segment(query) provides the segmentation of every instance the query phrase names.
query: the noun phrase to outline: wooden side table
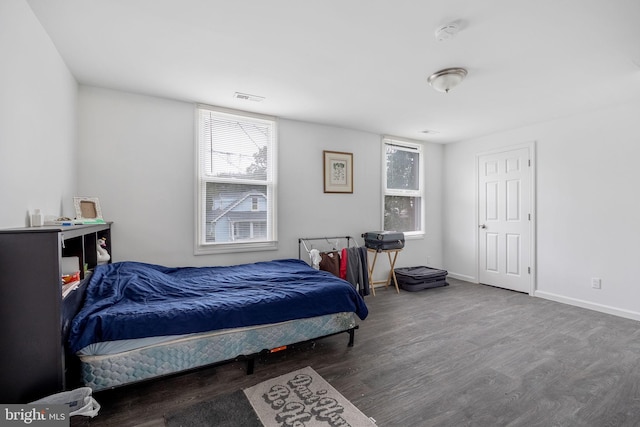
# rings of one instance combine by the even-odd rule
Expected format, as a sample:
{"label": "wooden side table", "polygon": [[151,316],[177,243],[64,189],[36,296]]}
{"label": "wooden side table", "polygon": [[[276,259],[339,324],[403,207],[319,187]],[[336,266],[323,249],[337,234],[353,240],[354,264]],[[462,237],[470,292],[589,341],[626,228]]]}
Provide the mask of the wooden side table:
{"label": "wooden side table", "polygon": [[[398,283],[395,275],[394,268],[398,253],[402,251],[402,249],[379,250],[367,248],[367,253],[374,253],[373,262],[369,265],[368,269],[369,281],[371,289],[373,296],[375,296],[375,284],[384,284],[385,288],[389,286],[392,280],[395,286],[396,292],[399,293]],[[387,254],[390,266],[390,270],[387,279],[383,280],[373,281],[373,273],[376,265],[377,257],[379,253],[385,253]]]}

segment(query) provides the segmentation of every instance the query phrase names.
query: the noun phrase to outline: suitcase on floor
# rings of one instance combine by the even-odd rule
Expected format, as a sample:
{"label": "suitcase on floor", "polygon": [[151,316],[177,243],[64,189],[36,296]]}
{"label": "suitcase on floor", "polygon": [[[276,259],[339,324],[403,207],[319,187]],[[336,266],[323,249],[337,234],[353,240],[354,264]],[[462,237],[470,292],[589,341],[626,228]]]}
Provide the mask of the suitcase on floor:
{"label": "suitcase on floor", "polygon": [[399,286],[404,290],[412,292],[432,288],[447,286],[446,278],[448,274],[447,270],[443,270],[422,266],[415,267],[405,267],[393,269]]}
{"label": "suitcase on floor", "polygon": [[361,237],[363,237],[367,248],[379,250],[390,250],[401,249],[404,247],[405,241],[404,233],[393,231],[373,231],[364,233]]}

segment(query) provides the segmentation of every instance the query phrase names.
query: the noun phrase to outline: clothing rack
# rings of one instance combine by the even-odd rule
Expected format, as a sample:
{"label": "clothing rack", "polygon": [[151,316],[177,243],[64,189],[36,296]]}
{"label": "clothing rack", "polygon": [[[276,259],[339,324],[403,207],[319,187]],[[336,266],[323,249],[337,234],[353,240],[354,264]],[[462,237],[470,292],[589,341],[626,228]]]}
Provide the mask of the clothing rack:
{"label": "clothing rack", "polygon": [[[352,236],[336,236],[332,237],[316,237],[298,238],[298,258],[302,261],[302,246],[311,258],[312,251],[317,251],[322,253],[323,257],[316,257],[320,254],[313,254],[314,256],[310,263],[312,267],[330,272],[339,277],[344,279],[348,282],[363,296],[369,295],[370,291],[368,272],[368,263],[366,249],[360,247]],[[331,252],[338,252],[345,251],[351,254],[346,257],[340,254],[336,259]],[[323,248],[314,247],[312,242],[322,241]],[[339,245],[339,241],[346,241],[344,245]],[[328,245],[330,249],[326,249]]]}
{"label": "clothing rack", "polygon": [[[332,236],[330,237],[314,237],[298,238],[298,258],[302,260],[302,252],[301,250],[303,246],[308,255],[311,249],[313,249],[313,245],[311,248],[306,244],[312,241],[324,241],[325,244],[331,245],[333,244],[333,250],[338,250],[337,244],[340,239],[346,239],[346,247],[348,248],[352,246],[359,246],[353,236]],[[336,240],[335,244],[331,241]]]}

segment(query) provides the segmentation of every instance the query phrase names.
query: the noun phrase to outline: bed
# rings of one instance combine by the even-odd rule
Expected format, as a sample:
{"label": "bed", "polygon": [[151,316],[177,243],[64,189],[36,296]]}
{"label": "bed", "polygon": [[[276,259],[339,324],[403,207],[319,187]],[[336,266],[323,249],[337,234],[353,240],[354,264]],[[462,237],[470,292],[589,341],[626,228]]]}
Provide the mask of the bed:
{"label": "bed", "polygon": [[338,333],[349,332],[348,345],[352,346],[358,318],[364,320],[369,313],[363,299],[351,284],[327,272],[316,270],[297,258],[231,266],[174,268],[135,262],[120,262],[96,267],[86,289],[85,302],[71,324],[67,347],[81,359],[81,381],[95,391],[119,386],[212,364],[245,358],[249,361],[248,370],[252,371],[254,357],[264,351]]}

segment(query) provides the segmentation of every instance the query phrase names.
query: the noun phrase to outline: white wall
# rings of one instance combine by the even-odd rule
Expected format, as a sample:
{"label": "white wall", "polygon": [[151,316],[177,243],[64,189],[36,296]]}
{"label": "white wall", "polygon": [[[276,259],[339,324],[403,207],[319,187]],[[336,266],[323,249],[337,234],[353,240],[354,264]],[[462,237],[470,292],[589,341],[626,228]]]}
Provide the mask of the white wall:
{"label": "white wall", "polygon": [[[537,277],[537,296],[633,318],[640,319],[640,266],[637,239],[640,234],[640,202],[637,186],[640,181],[640,129],[637,122],[640,115],[640,102],[634,102],[472,140],[446,146],[444,154],[444,254],[446,267],[455,276],[472,281],[477,281],[475,237],[477,232],[475,213],[475,154],[486,150],[536,141],[537,239],[536,261]],[[591,289],[591,277],[602,278],[602,290]]]}
{"label": "white wall", "polygon": [[44,214],[56,216],[73,214],[72,200],[75,190],[76,166],[76,107],[77,85],[53,44],[28,5],[24,0],[1,0],[0,5],[0,158],[0,227],[18,227],[28,225],[26,212],[41,209]]}
{"label": "white wall", "polygon": [[[279,249],[275,251],[193,256],[194,222],[194,118],[194,104],[90,87],[81,86],[79,93],[80,193],[85,196],[99,197],[105,219],[114,221],[113,250],[114,260],[134,260],[171,265],[220,265],[298,256],[298,238],[347,235],[359,237],[362,232],[379,229],[381,222],[381,147],[380,136],[358,131],[282,119],[278,123],[279,138],[278,157],[278,217]],[[398,265],[424,265],[428,255],[433,265],[442,265],[441,236],[441,205],[442,145],[426,144],[427,174],[427,238],[407,242],[407,248],[398,259]],[[354,153],[354,194],[323,194],[322,155],[323,150],[345,151]]]}

